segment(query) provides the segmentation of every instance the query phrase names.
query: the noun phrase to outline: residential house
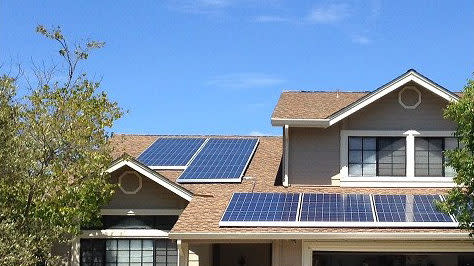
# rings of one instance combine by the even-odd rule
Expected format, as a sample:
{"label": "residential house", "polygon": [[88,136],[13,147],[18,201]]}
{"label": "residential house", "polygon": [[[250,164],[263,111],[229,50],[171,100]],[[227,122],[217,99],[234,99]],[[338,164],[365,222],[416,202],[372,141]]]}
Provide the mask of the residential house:
{"label": "residential house", "polygon": [[287,266],[309,265],[320,266],[430,265],[435,266],[461,266],[474,265],[474,245],[467,232],[460,231],[454,218],[437,210],[433,201],[440,200],[453,184],[454,170],[446,166],[443,151],[456,148],[459,144],[453,135],[457,125],[443,118],[443,110],[449,102],[456,101],[461,96],[446,89],[414,70],[409,71],[370,92],[350,92],[286,91],[282,93],[271,118],[271,125],[282,128],[282,136],[184,136],[114,135],[111,141],[116,159],[109,168],[112,180],[118,187],[113,199],[103,210],[103,227],[87,230],[74,243],[71,255],[73,265],[190,265],[229,266],[234,265]]}

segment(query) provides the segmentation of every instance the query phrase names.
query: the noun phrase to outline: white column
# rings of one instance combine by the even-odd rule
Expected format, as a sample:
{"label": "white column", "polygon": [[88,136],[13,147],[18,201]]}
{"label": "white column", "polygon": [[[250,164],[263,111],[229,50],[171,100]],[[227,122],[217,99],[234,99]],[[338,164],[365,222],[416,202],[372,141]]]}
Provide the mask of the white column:
{"label": "white column", "polygon": [[183,240],[177,240],[178,256],[178,266],[188,266],[189,251],[189,247],[188,243],[184,242],[181,241]]}
{"label": "white column", "polygon": [[284,187],[288,187],[289,185],[288,168],[289,162],[288,164],[289,158],[289,125],[285,125],[284,128],[284,145],[283,172],[283,178],[282,182]]}
{"label": "white column", "polygon": [[408,130],[410,131],[405,132],[406,138],[406,153],[407,157],[406,170],[406,175],[409,179],[415,177],[415,135],[419,134],[418,132],[413,130]]}
{"label": "white column", "polygon": [[280,265],[281,249],[281,241],[279,240],[273,240],[272,243],[272,266],[278,266]]}

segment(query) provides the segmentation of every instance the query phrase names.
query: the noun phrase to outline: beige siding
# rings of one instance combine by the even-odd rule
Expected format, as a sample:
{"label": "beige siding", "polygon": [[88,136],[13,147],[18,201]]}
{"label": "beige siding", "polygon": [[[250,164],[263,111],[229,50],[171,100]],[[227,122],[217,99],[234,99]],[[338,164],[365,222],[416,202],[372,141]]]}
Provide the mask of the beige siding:
{"label": "beige siding", "polygon": [[448,102],[424,88],[419,88],[421,95],[421,104],[415,109],[405,109],[399,104],[398,97],[399,89],[392,92],[327,129],[315,128],[302,128],[294,127],[289,129],[289,158],[288,163],[289,183],[295,185],[332,185],[337,184],[338,176],[340,169],[340,129],[353,130],[403,130],[438,131],[455,130],[455,124],[443,118],[443,110]]}
{"label": "beige siding", "polygon": [[311,128],[290,128],[289,137],[289,162],[288,160],[289,180],[290,184],[303,184],[326,185],[331,185],[331,178],[339,173],[339,143],[340,139],[339,134],[339,128],[337,125],[327,129]]}
{"label": "beige siding", "polygon": [[[142,176],[142,189],[135,194],[125,194],[118,187],[116,190],[111,201],[109,203],[104,209],[183,209],[187,205],[187,201],[165,188],[144,176]],[[131,169],[123,169],[113,174],[111,182],[117,184],[119,176],[124,172]],[[125,184],[126,188],[135,186],[131,184],[129,185]]]}
{"label": "beige siding", "polygon": [[399,104],[398,97],[399,89],[385,96],[350,116],[343,122],[345,129],[358,130],[428,130],[432,131],[445,130],[455,130],[455,124],[443,118],[443,110],[447,104],[447,101],[425,89],[418,87],[421,94],[421,104],[415,109],[405,109]]}

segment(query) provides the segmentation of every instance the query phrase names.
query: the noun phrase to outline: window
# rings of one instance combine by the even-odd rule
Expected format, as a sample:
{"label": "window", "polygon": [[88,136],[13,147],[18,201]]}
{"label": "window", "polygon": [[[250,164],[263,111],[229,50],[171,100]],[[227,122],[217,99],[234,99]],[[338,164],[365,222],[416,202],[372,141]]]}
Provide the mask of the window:
{"label": "window", "polygon": [[445,159],[444,151],[458,148],[458,142],[456,138],[450,137],[443,138],[441,137],[417,137],[415,140],[415,176],[429,176],[433,177],[450,176],[455,176],[454,168],[445,166],[446,157]]}
{"label": "window", "polygon": [[406,143],[405,138],[401,137],[349,137],[349,176],[406,176]]}
{"label": "window", "polygon": [[120,265],[153,266],[173,266],[177,265],[178,254],[176,242],[169,239],[106,239],[83,239],[81,242],[81,265],[100,266],[98,265],[116,266]]}

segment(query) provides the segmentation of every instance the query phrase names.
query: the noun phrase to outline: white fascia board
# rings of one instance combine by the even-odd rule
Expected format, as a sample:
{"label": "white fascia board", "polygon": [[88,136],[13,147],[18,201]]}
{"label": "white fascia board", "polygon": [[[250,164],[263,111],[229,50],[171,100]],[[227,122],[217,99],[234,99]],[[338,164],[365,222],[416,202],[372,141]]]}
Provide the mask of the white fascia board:
{"label": "white fascia board", "polygon": [[330,120],[328,119],[302,119],[282,118],[271,118],[271,122],[272,126],[283,126],[287,125],[293,127],[318,127],[325,128],[330,126]]}
{"label": "white fascia board", "polygon": [[432,92],[448,101],[453,101],[457,100],[457,99],[440,87],[433,83],[425,79],[418,74],[414,72],[410,72],[405,75],[401,77],[397,80],[391,83],[380,89],[378,92],[368,95],[367,98],[345,111],[330,118],[329,124],[332,125],[347,117],[377,100],[397,89],[405,84],[412,81],[418,84]]}
{"label": "white fascia board", "polygon": [[188,201],[191,201],[193,195],[189,192],[172,183],[167,178],[163,177],[157,173],[150,173],[154,170],[147,171],[140,166],[135,163],[128,160],[123,160],[106,170],[107,173],[111,173],[125,166],[127,166],[133,169],[139,173],[145,176],[162,186]]}
{"label": "white fascia board", "polygon": [[337,228],[341,227],[346,228],[458,228],[458,222],[336,222],[314,221],[303,221],[295,222],[297,221],[283,222],[235,222],[221,221],[218,226],[225,227],[314,227],[318,228],[322,227],[327,228]]}
{"label": "white fascia board", "polygon": [[183,209],[102,209],[101,211],[101,215],[124,215],[131,216],[138,215],[142,216],[157,215],[179,215],[182,213]]}
{"label": "white fascia board", "polygon": [[207,240],[240,240],[287,239],[322,240],[407,240],[471,240],[468,232],[455,232],[451,233],[435,232],[417,232],[413,233],[393,232],[331,232],[327,233],[319,232],[253,232],[229,232],[225,233],[211,232],[190,232],[178,233],[170,232],[168,236],[172,239]]}
{"label": "white fascia board", "polygon": [[94,238],[168,238],[169,232],[168,230],[148,229],[107,229],[103,230],[83,230],[79,238],[85,238],[89,239]]}

